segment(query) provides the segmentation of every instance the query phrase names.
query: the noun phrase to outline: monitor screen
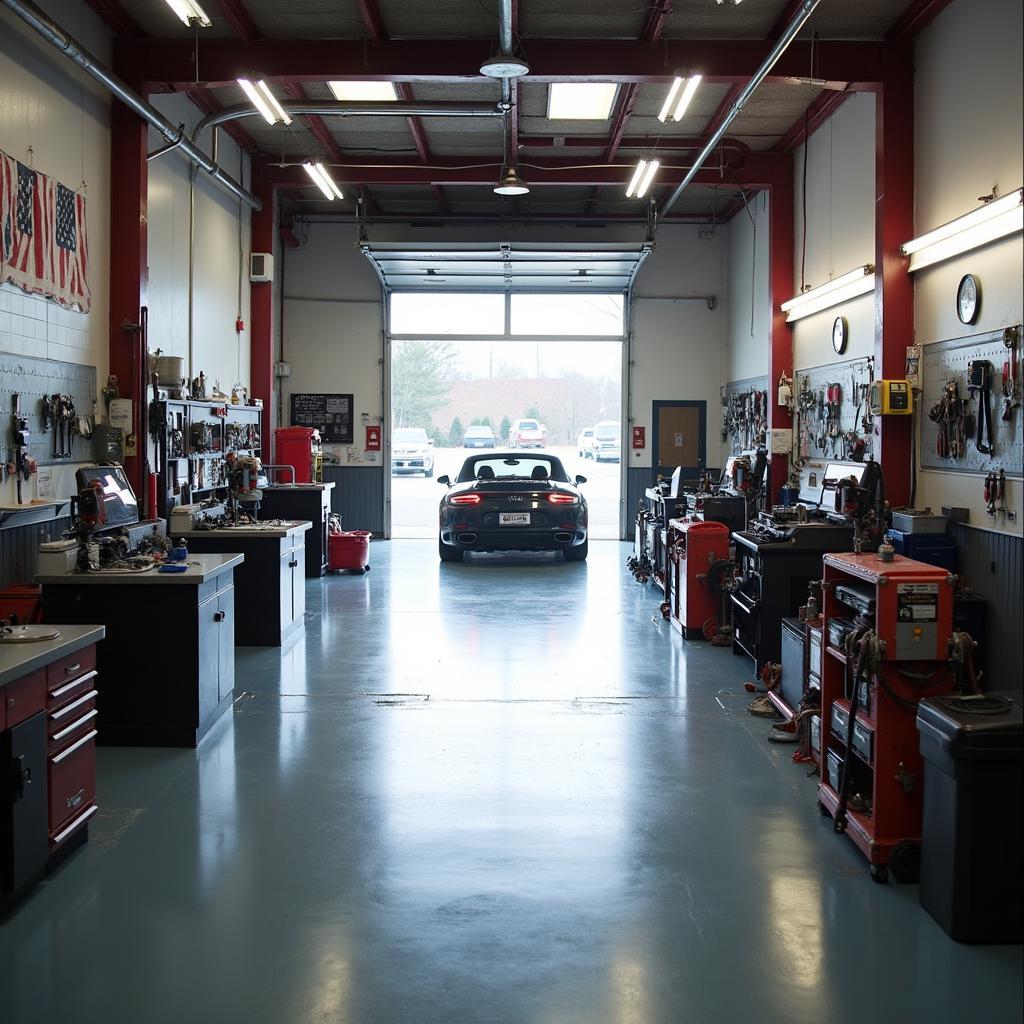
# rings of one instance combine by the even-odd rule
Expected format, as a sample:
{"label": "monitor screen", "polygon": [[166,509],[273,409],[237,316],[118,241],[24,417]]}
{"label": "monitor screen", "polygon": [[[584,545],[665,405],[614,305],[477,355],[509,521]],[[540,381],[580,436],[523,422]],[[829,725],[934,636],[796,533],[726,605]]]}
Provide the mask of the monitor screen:
{"label": "monitor screen", "polygon": [[137,500],[121,466],[116,464],[107,466],[92,466],[79,468],[76,473],[76,482],[79,491],[99,480],[103,494],[107,527],[118,527],[139,523],[139,512]]}

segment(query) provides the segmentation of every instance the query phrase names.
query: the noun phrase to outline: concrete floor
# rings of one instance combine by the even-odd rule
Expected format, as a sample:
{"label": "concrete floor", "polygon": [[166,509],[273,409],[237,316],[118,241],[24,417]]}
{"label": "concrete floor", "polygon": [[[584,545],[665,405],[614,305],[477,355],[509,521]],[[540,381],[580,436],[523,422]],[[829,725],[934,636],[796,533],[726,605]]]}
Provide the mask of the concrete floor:
{"label": "concrete floor", "polygon": [[67,1021],[409,1024],[623,1024],[771,1022],[1020,1022],[1022,948],[966,947],[953,943],[918,905],[916,887],[872,883],[860,857],[817,813],[813,779],[765,740],[767,725],[746,715],[745,664],[726,651],[680,643],[660,618],[654,593],[635,584],[624,568],[626,545],[595,542],[588,564],[568,565],[545,556],[483,557],[440,568],[432,542],[373,543],[371,574],[310,583],[306,635],[287,650],[247,649],[239,652],[236,709],[197,750],[101,749],[98,814],[90,843],[0,926],[0,1019],[6,1023]]}

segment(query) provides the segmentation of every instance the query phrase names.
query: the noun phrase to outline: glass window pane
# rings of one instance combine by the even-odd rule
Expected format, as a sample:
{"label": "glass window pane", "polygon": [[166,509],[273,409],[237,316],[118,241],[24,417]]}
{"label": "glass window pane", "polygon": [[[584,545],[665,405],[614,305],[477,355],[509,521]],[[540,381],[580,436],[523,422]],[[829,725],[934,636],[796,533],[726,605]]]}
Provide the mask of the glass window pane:
{"label": "glass window pane", "polygon": [[596,294],[513,294],[511,298],[511,331],[515,335],[554,336],[566,335],[619,337],[624,334],[623,315],[623,296],[619,294]]}
{"label": "glass window pane", "polygon": [[401,335],[501,335],[504,331],[504,295],[499,293],[420,293],[399,292],[391,294],[391,333]]}

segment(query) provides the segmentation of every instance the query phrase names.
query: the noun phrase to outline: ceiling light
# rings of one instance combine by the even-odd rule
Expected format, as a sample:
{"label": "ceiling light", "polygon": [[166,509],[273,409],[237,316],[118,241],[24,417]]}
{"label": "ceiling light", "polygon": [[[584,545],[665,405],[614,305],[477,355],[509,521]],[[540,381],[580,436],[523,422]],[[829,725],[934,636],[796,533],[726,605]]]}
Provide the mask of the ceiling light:
{"label": "ceiling light", "polygon": [[515,167],[510,165],[503,174],[498,183],[494,186],[493,191],[499,195],[515,196],[528,194],[530,190],[526,184],[519,176]]}
{"label": "ceiling light", "polygon": [[873,292],[875,285],[875,269],[873,264],[865,264],[818,287],[809,290],[782,303],[780,309],[787,314],[788,323],[839,304],[857,296]]}
{"label": "ceiling light", "polygon": [[303,166],[309,176],[328,200],[343,199],[344,195],[341,189],[334,181],[322,163],[305,162]]}
{"label": "ceiling light", "polygon": [[651,185],[654,177],[660,166],[660,161],[640,159],[635,169],[626,191],[627,198],[644,198]]}
{"label": "ceiling light", "polygon": [[1018,189],[903,244],[900,248],[901,253],[910,259],[908,271],[912,272],[979,247],[991,241],[1024,230],[1024,190]]}
{"label": "ceiling light", "polygon": [[529,73],[529,65],[523,60],[517,57],[509,55],[497,55],[484,62],[480,67],[480,74],[494,79],[511,79],[524,76]]}
{"label": "ceiling light", "polygon": [[270,126],[280,121],[287,125],[292,123],[292,119],[273,94],[266,82],[262,80],[253,83],[250,79],[238,78],[237,82],[246,95]]}
{"label": "ceiling light", "polygon": [[616,83],[588,82],[556,82],[549,85],[547,117],[552,120],[607,120],[610,116],[611,109],[615,99],[618,87]]}
{"label": "ceiling light", "polygon": [[375,102],[395,102],[398,98],[394,83],[387,81],[328,81],[328,86],[335,97],[340,101]]}
{"label": "ceiling light", "polygon": [[702,78],[701,74],[695,74],[690,76],[676,76],[658,116],[658,121],[665,122],[671,113],[673,120],[677,122],[683,117]]}
{"label": "ceiling light", "polygon": [[169,6],[180,20],[187,26],[197,24],[202,27],[211,27],[211,20],[200,5],[194,0],[166,0]]}

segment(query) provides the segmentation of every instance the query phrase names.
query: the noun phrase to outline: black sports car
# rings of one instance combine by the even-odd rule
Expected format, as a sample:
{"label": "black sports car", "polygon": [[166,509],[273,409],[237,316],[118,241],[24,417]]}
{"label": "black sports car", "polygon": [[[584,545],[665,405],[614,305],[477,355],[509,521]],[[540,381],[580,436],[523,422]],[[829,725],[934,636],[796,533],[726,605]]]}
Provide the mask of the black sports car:
{"label": "black sports car", "polygon": [[566,561],[583,561],[588,553],[588,522],[587,503],[578,487],[587,481],[582,475],[570,480],[558,457],[538,453],[528,455],[519,451],[472,456],[466,459],[455,481],[444,475],[437,480],[450,488],[439,506],[439,557],[444,562],[462,561],[465,551],[563,551]]}

